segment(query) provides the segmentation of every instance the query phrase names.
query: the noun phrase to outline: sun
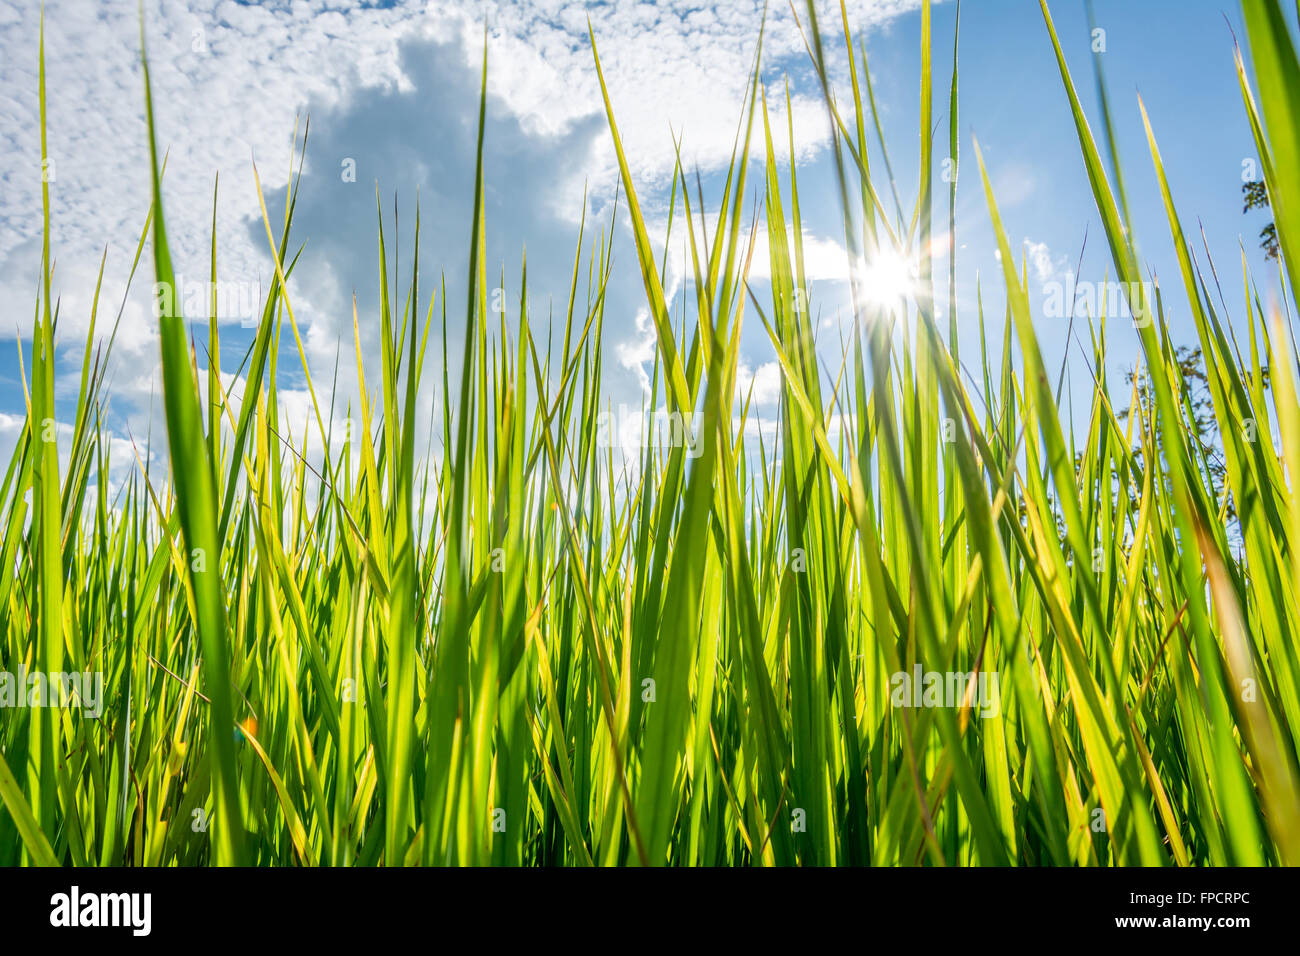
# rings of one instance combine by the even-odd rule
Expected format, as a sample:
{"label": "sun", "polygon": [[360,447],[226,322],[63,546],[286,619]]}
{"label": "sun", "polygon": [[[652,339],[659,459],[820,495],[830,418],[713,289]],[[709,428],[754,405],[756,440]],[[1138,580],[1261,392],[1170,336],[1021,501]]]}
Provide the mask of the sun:
{"label": "sun", "polygon": [[898,307],[914,294],[918,286],[919,267],[915,260],[903,255],[893,248],[886,247],[877,250],[873,255],[858,260],[859,290],[868,302],[886,309],[893,309]]}

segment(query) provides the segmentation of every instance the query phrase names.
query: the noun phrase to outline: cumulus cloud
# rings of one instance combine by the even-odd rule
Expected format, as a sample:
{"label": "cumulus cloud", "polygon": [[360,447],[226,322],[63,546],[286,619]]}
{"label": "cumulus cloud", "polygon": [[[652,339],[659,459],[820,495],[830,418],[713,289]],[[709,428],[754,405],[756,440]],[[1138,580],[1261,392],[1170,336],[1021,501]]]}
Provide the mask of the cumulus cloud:
{"label": "cumulus cloud", "polygon": [[[849,278],[849,257],[842,243],[836,240],[813,234],[805,230],[802,239],[805,278],[809,281],[829,280],[847,282]],[[759,232],[756,236],[749,277],[756,279],[771,279],[769,239],[765,223],[759,223]],[[787,227],[787,246],[793,251],[793,229]]]}
{"label": "cumulus cloud", "polygon": [[[728,159],[764,7],[761,0],[639,2],[624,0],[589,7],[555,0],[465,3],[458,0],[400,1],[383,7],[351,2],[270,2],[254,5],[225,0],[146,3],[146,22],[160,137],[170,150],[167,190],[179,255],[204,256],[214,171],[229,177],[219,212],[237,218],[256,215],[248,158],[257,154],[264,186],[274,189],[287,181],[290,134],[302,109],[334,109],[360,89],[415,90],[401,46],[413,40],[453,44],[466,69],[479,66],[484,25],[488,26],[489,88],[532,134],[557,135],[602,109],[587,36],[587,15],[602,52],[602,61],[634,173],[653,181],[671,172],[675,151],[670,129],[682,135],[686,161],[713,168]],[[103,4],[95,0],[51,0],[46,10],[46,57],[56,241],[98,249],[105,240],[130,249],[148,199],[136,8],[130,4]],[[11,160],[0,173],[0,261],[38,232],[40,154],[36,90],[40,5],[16,1],[0,4],[0,140]],[[802,42],[788,10],[773,4],[767,30],[765,59],[772,69],[803,68]],[[796,92],[796,140],[811,149],[824,139],[825,116],[814,91]],[[919,0],[859,0],[849,4],[853,21],[868,28],[916,6]],[[474,102],[459,102],[464,118],[473,118]],[[780,100],[771,107],[783,122]]]}
{"label": "cumulus cloud", "polygon": [[744,402],[748,397],[755,405],[766,406],[775,404],[780,399],[782,381],[779,363],[774,361],[761,364],[755,369],[743,361],[738,366],[736,377],[737,402]]}
{"label": "cumulus cloud", "polygon": [[[249,161],[255,157],[272,220],[281,215],[296,121],[311,113],[301,225],[308,244],[301,281],[291,284],[312,370],[328,382],[341,332],[347,332],[350,294],[376,273],[373,184],[421,189],[427,215],[441,224],[421,238],[450,276],[461,272],[477,88],[486,25],[495,140],[488,198],[494,262],[528,247],[531,287],[565,292],[584,188],[596,212],[613,191],[614,172],[587,32],[590,18],[632,169],[652,205],[672,172],[677,134],[687,164],[711,171],[729,160],[764,5],[762,0],[571,3],[560,0],[398,0],[380,5],[353,0],[270,0],[259,5],[229,0],[149,0],[146,23],[160,145],[169,151],[164,189],[173,259],[182,274],[207,278],[214,174],[222,175],[217,203],[218,265],[222,278],[266,287],[272,273]],[[126,280],[150,203],[136,6],[87,0],[49,0],[45,21],[51,202],[61,340],[74,349],[88,327],[101,256],[106,257],[98,329],[104,337],[122,305],[110,382],[134,431],[145,429],[157,386],[157,343],[146,297],[152,280],[147,248],[132,294],[124,299]],[[11,302],[32,302],[40,269],[41,162],[37,92],[38,3],[0,0],[0,145],[8,160],[0,170],[0,296]],[[772,4],[765,40],[765,82],[791,71],[795,139],[810,156],[826,143],[826,120],[790,10]],[[854,27],[867,30],[917,6],[920,0],[853,0],[848,6]],[[635,336],[634,282],[626,299],[612,302],[611,327]],[[338,192],[339,164],[350,157],[358,164],[353,194]],[[774,97],[773,123],[785,128],[785,97]],[[236,361],[247,338],[232,330],[227,338]],[[835,257],[813,241],[813,263]]]}
{"label": "cumulus cloud", "polygon": [[1064,257],[1053,257],[1052,252],[1046,242],[1039,242],[1026,238],[1024,245],[1029,262],[1035,276],[1039,282],[1047,282],[1066,266],[1066,261]]}

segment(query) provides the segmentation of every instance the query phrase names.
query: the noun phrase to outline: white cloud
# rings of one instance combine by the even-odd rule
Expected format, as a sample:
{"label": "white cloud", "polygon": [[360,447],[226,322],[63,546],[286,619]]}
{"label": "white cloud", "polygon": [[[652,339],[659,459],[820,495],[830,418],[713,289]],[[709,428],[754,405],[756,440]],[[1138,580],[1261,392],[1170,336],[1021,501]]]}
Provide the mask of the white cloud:
{"label": "white cloud", "polygon": [[[483,23],[489,24],[489,87],[534,133],[553,134],[602,108],[586,33],[589,13],[633,174],[653,182],[671,172],[674,156],[672,129],[683,137],[684,159],[711,169],[729,158],[761,20],[762,0],[732,0],[703,8],[694,0],[666,0],[658,4],[620,0],[590,8],[557,0],[464,3],[459,0],[400,1],[387,10],[345,2],[285,2],[248,5],[226,0],[147,3],[146,25],[161,146],[171,150],[165,187],[176,255],[205,256],[214,171],[226,176],[218,218],[223,222],[257,214],[249,158],[256,154],[265,190],[287,182],[290,138],[300,108],[331,108],[359,87],[410,86],[400,64],[400,44],[407,40],[461,38],[467,67],[479,68]],[[49,150],[56,176],[51,186],[57,246],[98,250],[108,240],[111,252],[131,251],[149,201],[136,6],[85,0],[51,0],[45,12]],[[39,235],[40,171],[36,47],[40,5],[17,0],[0,4],[0,142],[10,160],[0,174],[0,263],[19,245]],[[803,47],[788,9],[772,4],[765,39],[765,62],[802,66]],[[794,95],[797,142],[824,142],[826,119],[817,97]],[[916,6],[919,0],[858,0],[850,5],[852,22],[869,27]],[[222,246],[227,266],[239,270],[252,250]],[[784,97],[771,97],[775,129],[784,129]]]}
{"label": "white cloud", "polygon": [[[805,231],[802,237],[802,244],[805,278],[809,281],[820,281],[824,280],[849,282],[849,257],[842,244],[836,240],[817,236]],[[770,248],[766,223],[760,221],[755,239],[754,250],[749,275],[751,279],[771,279]],[[793,229],[787,226],[787,246],[793,259]]]}
{"label": "white cloud", "polygon": [[[729,159],[764,5],[763,0],[663,0],[659,4],[620,0],[593,6],[554,0],[400,0],[385,9],[349,0],[274,0],[254,5],[225,0],[148,0],[146,25],[160,148],[169,150],[164,190],[172,255],[179,272],[206,277],[214,173],[222,174],[217,213],[219,271],[225,280],[266,285],[271,271],[265,244],[246,227],[260,218],[250,161],[254,156],[267,194],[286,186],[294,121],[306,107],[318,114],[344,106],[360,89],[412,89],[402,61],[403,43],[457,40],[467,71],[480,68],[483,24],[489,29],[489,90],[534,135],[553,137],[603,110],[586,32],[590,17],[632,172],[648,195],[665,183],[674,163],[673,131],[682,138],[684,162],[713,170]],[[61,299],[60,340],[79,357],[102,253],[107,252],[97,331],[103,338],[112,327],[150,201],[136,5],[85,0],[50,0],[45,9],[45,40],[55,288]],[[28,0],[0,0],[0,148],[8,159],[0,170],[0,298],[31,304],[40,270],[41,174],[37,58],[40,5]],[[153,274],[146,247],[115,343],[117,361],[110,374],[114,396],[127,401],[134,431],[144,431],[157,384],[157,344],[145,297]],[[583,183],[607,192],[612,186],[611,141],[601,136],[589,155],[574,157],[570,176],[537,199],[577,215]],[[765,82],[776,82],[784,68],[805,69],[804,45],[784,4],[772,4],[765,39]],[[815,91],[796,87],[792,100],[796,140],[809,152],[825,143],[826,118]],[[920,0],[853,0],[848,7],[856,29],[870,28],[917,6]],[[332,335],[314,336],[312,294],[296,289],[294,303],[312,360],[333,351]],[[832,271],[837,246],[813,238],[807,248],[812,272]],[[785,97],[769,97],[774,130],[785,130]],[[338,158],[314,156],[308,143],[308,170]],[[645,362],[644,349],[632,344],[627,364]],[[466,102],[462,114],[472,123],[477,104]],[[17,309],[24,333],[29,310]],[[283,211],[269,208],[273,224]]]}
{"label": "white cloud", "polygon": [[1050,247],[1044,242],[1037,242],[1026,237],[1024,247],[1035,276],[1040,283],[1049,281],[1066,265],[1065,258],[1054,259]]}
{"label": "white cloud", "polygon": [[736,400],[742,403],[752,395],[752,404],[760,406],[773,405],[780,399],[782,380],[779,363],[774,361],[761,364],[757,369],[753,369],[746,363],[742,361],[739,365],[736,376]]}

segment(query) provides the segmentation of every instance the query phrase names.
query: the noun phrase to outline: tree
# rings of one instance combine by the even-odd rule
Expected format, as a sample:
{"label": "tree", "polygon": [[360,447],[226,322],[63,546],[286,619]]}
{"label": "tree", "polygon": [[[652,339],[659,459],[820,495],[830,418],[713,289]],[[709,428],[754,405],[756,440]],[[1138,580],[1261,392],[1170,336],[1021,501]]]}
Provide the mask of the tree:
{"label": "tree", "polygon": [[[1261,208],[1269,208],[1271,204],[1268,196],[1265,181],[1244,182],[1242,189],[1245,200],[1243,214],[1249,213],[1252,209]],[[1279,248],[1275,222],[1271,222],[1260,231],[1261,247],[1265,251],[1266,258],[1276,260],[1279,256]]]}
{"label": "tree", "polygon": [[[1175,355],[1181,377],[1187,387],[1180,404],[1187,433],[1193,440],[1193,450],[1207,480],[1209,488],[1217,504],[1227,494],[1226,518],[1234,525],[1238,514],[1228,484],[1227,470],[1222,451],[1222,444],[1214,408],[1213,396],[1202,350],[1198,347],[1177,346]],[[1154,401],[1149,382],[1144,375],[1137,383],[1137,396],[1144,418],[1152,415]],[[1146,457],[1140,447],[1133,452],[1140,468],[1146,468]],[[1268,388],[1270,370],[1265,366],[1260,369],[1263,387]],[[1132,485],[1128,491],[1136,507],[1140,489]],[[1125,407],[1117,417],[1125,422],[1133,410]],[[1125,373],[1125,382],[1132,386],[1135,376],[1133,372]]]}

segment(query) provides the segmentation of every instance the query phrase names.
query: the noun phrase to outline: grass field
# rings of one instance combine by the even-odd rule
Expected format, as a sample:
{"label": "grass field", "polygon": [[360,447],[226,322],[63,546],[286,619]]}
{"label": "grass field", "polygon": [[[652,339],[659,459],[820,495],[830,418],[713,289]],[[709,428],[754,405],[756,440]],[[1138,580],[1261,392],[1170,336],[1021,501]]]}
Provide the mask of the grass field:
{"label": "grass field", "polygon": [[[669,238],[648,235],[607,95],[608,124],[621,167],[620,219],[578,237],[568,307],[549,328],[529,325],[526,276],[498,280],[486,256],[482,167],[486,61],[467,304],[445,301],[432,262],[394,281],[379,212],[381,381],[362,379],[360,406],[346,410],[307,370],[294,309],[292,208],[262,211],[276,263],[237,404],[224,395],[218,322],[165,305],[159,318],[169,471],[137,469],[120,490],[109,481],[103,388],[109,318],[87,336],[70,448],[53,427],[56,315],[46,187],[44,277],[23,369],[28,423],[1,483],[0,671],[102,674],[102,715],[69,705],[0,708],[0,864],[93,865],[1179,865],[1300,864],[1300,440],[1297,351],[1290,332],[1300,255],[1300,66],[1280,0],[1245,0],[1240,80],[1276,220],[1283,267],[1263,285],[1242,268],[1247,314],[1227,315],[1201,259],[1195,259],[1150,137],[1170,230],[1142,241],[1172,244],[1182,272],[1153,296],[1135,246],[1108,125],[1087,122],[1045,3],[1043,43],[1054,44],[1086,174],[1142,346],[1145,377],[1117,383],[1105,369],[1107,314],[1074,317],[1094,371],[1084,429],[1059,407],[1061,370],[1043,365],[1022,254],[1008,242],[977,144],[958,136],[958,86],[931,88],[931,54],[955,67],[956,38],[933,36],[923,6],[918,193],[905,229],[882,202],[892,178],[866,164],[877,130],[867,64],[850,36],[851,88],[830,92],[822,18],[842,18],[833,4],[798,9],[832,115],[846,247],[866,265],[852,283],[854,314],[838,365],[814,352],[796,173],[774,159],[793,129],[773,128],[756,71],[725,190],[707,204],[691,170],[678,170]],[[658,346],[650,404],[699,421],[698,442],[648,443],[628,466],[600,435],[604,302],[613,233],[630,221]],[[981,182],[1000,250],[1006,314],[957,314],[954,273],[933,275],[933,235],[956,243],[956,186],[933,195],[935,148]],[[743,326],[763,328],[784,376],[774,446],[747,437],[748,399],[735,385]],[[277,412],[277,368],[300,358],[327,451],[313,460],[287,440]],[[152,209],[139,272],[173,283],[151,102]],[[417,458],[416,382],[441,364],[443,452]],[[1203,355],[1217,439],[1203,443],[1177,344],[1194,334]],[[914,256],[919,276],[899,310],[873,292],[871,263]],[[666,302],[663,239],[689,243],[687,296]],[[766,230],[771,288],[748,283],[757,227]],[[957,323],[980,328],[981,353],[957,355]],[[935,142],[934,97],[950,97],[950,122]],[[946,700],[929,705],[929,673],[942,675]],[[504,315],[487,305],[497,285],[510,288]],[[1174,301],[1184,324],[1176,340],[1166,319]],[[441,350],[463,328],[463,355]]]}

